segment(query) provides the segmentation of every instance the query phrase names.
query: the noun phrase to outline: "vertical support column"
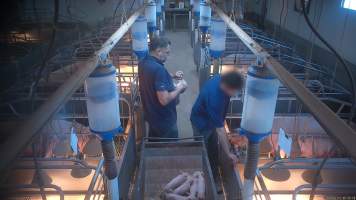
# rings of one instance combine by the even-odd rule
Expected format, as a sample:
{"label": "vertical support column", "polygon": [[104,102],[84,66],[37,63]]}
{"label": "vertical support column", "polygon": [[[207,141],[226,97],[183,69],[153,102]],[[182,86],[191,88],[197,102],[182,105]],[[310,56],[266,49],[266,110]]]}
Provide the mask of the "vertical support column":
{"label": "vertical support column", "polygon": [[115,178],[111,180],[109,179],[108,178],[106,182],[107,186],[108,196],[109,200],[118,200],[120,199],[119,188],[119,183],[118,178]]}
{"label": "vertical support column", "polygon": [[199,88],[201,89],[205,82],[210,78],[211,68],[210,56],[209,55],[208,48],[203,48],[199,47],[200,51],[200,60],[198,72],[199,74]]}
{"label": "vertical support column", "polygon": [[135,128],[136,136],[136,142],[140,142],[146,135],[145,136],[146,131],[145,122],[143,112],[143,108],[141,104],[140,106],[136,107],[134,113]]}
{"label": "vertical support column", "polygon": [[194,36],[193,47],[193,49],[198,42],[199,38],[199,36],[198,27],[200,15],[200,0],[193,0],[193,24],[192,22],[193,26]]}
{"label": "vertical support column", "polygon": [[113,143],[113,141],[104,141],[104,139],[101,143],[104,157],[104,163],[106,179],[107,189],[109,200],[119,200],[120,195],[119,194],[119,184],[117,168],[116,163],[117,162],[115,156],[116,152],[115,147]]}
{"label": "vertical support column", "polygon": [[219,74],[220,70],[220,59],[219,58],[215,58],[214,60],[213,58],[213,73],[214,75]]}
{"label": "vertical support column", "polygon": [[189,13],[190,18],[189,23],[189,27],[190,43],[192,48],[193,48],[194,42],[194,19],[192,9]]}
{"label": "vertical support column", "polygon": [[165,13],[165,2],[164,0],[160,0],[161,2],[161,8],[162,12],[161,21],[161,27],[162,25],[161,30],[161,31],[164,35],[165,31],[166,20]]}
{"label": "vertical support column", "polygon": [[[199,33],[198,29],[194,27],[194,36],[193,47],[198,44],[199,38]],[[194,21],[196,22],[195,19]]]}

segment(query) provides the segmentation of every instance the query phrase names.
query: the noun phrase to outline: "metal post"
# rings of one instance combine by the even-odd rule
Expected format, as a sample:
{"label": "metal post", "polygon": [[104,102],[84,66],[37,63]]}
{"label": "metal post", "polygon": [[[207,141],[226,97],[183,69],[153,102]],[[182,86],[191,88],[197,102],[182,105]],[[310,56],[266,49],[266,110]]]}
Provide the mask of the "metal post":
{"label": "metal post", "polygon": [[211,63],[208,54],[208,49],[206,48],[200,48],[200,60],[198,72],[199,74],[199,89],[201,89],[206,81],[209,80],[210,75],[211,71]]}
{"label": "metal post", "polygon": [[101,170],[103,166],[103,159],[101,159],[98,164],[95,170],[95,172],[89,186],[86,194],[84,200],[90,200],[92,194],[94,189],[95,184],[96,186],[97,180],[98,178],[101,173]]}
{"label": "metal post", "polygon": [[[162,17],[160,17],[160,35],[164,35],[165,31],[164,28],[164,21],[163,17]],[[162,14],[162,16],[163,16],[164,15],[164,11]]]}
{"label": "metal post", "polygon": [[219,74],[220,68],[220,60],[218,59],[213,59],[213,75]]}
{"label": "metal post", "polygon": [[111,180],[107,179],[107,189],[109,200],[119,200],[120,195],[119,194],[119,183],[118,178],[116,178]]}
{"label": "metal post", "polygon": [[194,28],[194,19],[192,16],[190,23],[190,29],[189,34],[190,32],[190,37],[191,47],[194,48],[194,41],[195,37]]}

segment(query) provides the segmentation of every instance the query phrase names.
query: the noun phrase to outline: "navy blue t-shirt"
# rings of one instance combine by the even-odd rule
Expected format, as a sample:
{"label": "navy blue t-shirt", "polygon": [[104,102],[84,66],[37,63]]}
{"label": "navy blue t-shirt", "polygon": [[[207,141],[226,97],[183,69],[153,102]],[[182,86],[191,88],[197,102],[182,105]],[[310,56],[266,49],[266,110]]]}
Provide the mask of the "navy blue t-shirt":
{"label": "navy blue t-shirt", "polygon": [[230,100],[230,97],[221,90],[220,86],[220,82],[221,78],[220,75],[216,75],[211,79],[206,82],[201,90],[199,95],[192,109],[190,119],[192,123],[195,127],[201,131],[210,130],[223,127]]}
{"label": "navy blue t-shirt", "polygon": [[140,92],[144,110],[145,118],[149,125],[155,128],[163,130],[167,130],[176,123],[177,119],[176,105],[176,101],[172,100],[170,103],[165,106],[162,106],[159,101],[156,92],[159,91],[165,91],[172,92],[175,88],[172,78],[164,66],[164,64],[156,58],[148,54],[144,59],[140,61],[138,65],[139,85]]}

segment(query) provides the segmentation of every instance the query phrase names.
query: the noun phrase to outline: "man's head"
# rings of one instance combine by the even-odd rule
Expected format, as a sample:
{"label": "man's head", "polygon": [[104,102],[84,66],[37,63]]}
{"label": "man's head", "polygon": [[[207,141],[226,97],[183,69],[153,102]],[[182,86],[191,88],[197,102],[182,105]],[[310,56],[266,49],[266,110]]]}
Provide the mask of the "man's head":
{"label": "man's head", "polygon": [[232,96],[236,95],[237,92],[242,89],[242,88],[244,84],[244,80],[241,74],[235,71],[231,71],[221,75],[221,79],[220,86],[221,88],[227,95]]}
{"label": "man's head", "polygon": [[158,37],[153,37],[153,38],[150,42],[150,54],[158,59],[162,62],[165,62],[167,59],[170,53],[170,48],[171,42],[167,39],[168,38],[156,36]]}

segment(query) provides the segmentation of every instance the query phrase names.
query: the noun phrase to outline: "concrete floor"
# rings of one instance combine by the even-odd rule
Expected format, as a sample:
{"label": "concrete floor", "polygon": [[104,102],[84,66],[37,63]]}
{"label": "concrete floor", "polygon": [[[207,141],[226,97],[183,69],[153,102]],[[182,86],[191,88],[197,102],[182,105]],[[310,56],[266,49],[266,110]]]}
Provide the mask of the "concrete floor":
{"label": "concrete floor", "polygon": [[196,98],[199,91],[198,79],[198,75],[195,69],[195,65],[193,59],[193,50],[190,45],[190,37],[188,32],[166,32],[165,36],[169,38],[172,42],[171,49],[171,53],[168,59],[165,64],[169,72],[174,73],[179,70],[184,71],[184,79],[188,82],[188,87],[184,94],[180,94],[180,103],[177,107],[178,117],[177,123],[179,132],[179,137],[189,137],[193,136],[192,128],[190,122],[190,114],[192,106],[194,103]]}

